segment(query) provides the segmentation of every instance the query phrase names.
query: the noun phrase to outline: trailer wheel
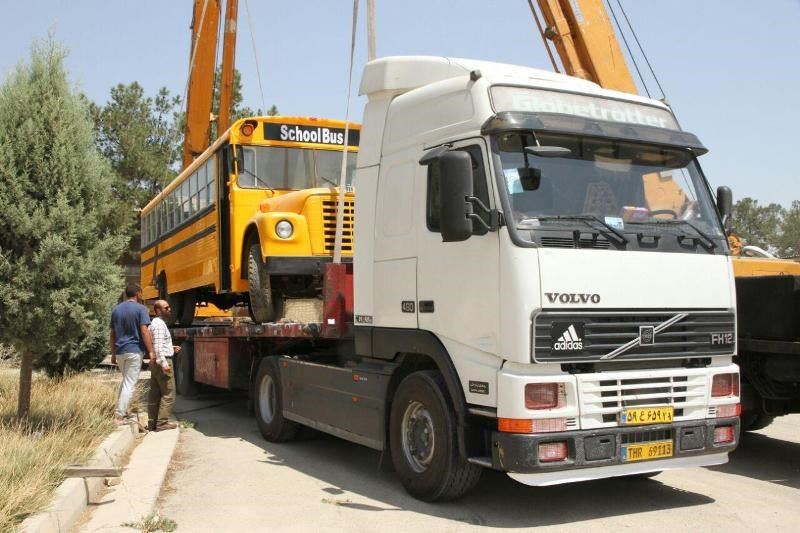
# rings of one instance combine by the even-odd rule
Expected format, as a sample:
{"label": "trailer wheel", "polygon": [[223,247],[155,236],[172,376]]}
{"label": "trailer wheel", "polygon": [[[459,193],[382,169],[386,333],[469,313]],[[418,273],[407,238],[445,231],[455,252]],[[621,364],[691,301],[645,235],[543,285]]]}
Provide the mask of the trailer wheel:
{"label": "trailer wheel", "polygon": [[469,463],[459,455],[457,444],[457,421],[442,377],[437,371],[418,371],[407,376],[400,384],[393,399],[390,418],[390,451],[395,469],[405,489],[414,497],[426,501],[450,500],[460,497],[473,488],[480,478],[481,467]]}
{"label": "trailer wheel", "polygon": [[249,308],[251,317],[255,323],[266,323],[274,320],[276,315],[275,304],[269,276],[266,270],[261,253],[260,245],[257,243],[250,246],[248,254],[248,276]]}
{"label": "trailer wheel", "polygon": [[254,387],[254,411],[259,429],[265,439],[271,442],[285,442],[291,440],[295,437],[300,426],[295,422],[286,419],[283,415],[280,376],[276,359],[271,357],[261,359],[259,364]]}
{"label": "trailer wheel", "polygon": [[188,397],[194,396],[198,393],[199,385],[194,379],[193,343],[186,341],[181,344],[181,350],[173,357],[176,387],[177,394]]}

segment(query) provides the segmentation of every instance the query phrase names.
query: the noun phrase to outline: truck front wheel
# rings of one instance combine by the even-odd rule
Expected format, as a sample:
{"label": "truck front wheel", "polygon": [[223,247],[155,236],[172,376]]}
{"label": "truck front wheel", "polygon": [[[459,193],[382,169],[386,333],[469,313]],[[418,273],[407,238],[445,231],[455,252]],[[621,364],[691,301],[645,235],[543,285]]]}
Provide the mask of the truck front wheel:
{"label": "truck front wheel", "polygon": [[407,376],[400,384],[393,399],[390,418],[390,445],[392,461],[404,487],[413,497],[426,501],[452,500],[461,496],[473,488],[478,481],[481,473],[481,468],[468,462],[458,454],[457,437],[457,422],[442,376],[437,371],[418,371]]}
{"label": "truck front wheel", "polygon": [[283,402],[279,371],[276,359],[272,357],[267,357],[260,360],[254,386],[254,411],[259,429],[265,439],[271,442],[285,442],[293,439],[296,435],[299,428],[297,423],[284,418],[282,407]]}

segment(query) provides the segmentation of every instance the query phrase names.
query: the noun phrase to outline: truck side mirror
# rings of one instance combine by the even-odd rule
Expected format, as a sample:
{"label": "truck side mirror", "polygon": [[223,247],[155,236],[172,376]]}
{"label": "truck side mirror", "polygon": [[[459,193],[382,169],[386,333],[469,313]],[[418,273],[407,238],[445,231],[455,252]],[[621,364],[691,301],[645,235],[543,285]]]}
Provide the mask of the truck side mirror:
{"label": "truck side mirror", "polygon": [[730,229],[730,224],[733,206],[732,192],[730,188],[726,186],[721,186],[717,188],[716,197],[717,208],[722,218],[723,224],[726,230]]}
{"label": "truck side mirror", "polygon": [[439,165],[440,188],[440,230],[444,242],[457,242],[466,240],[473,234],[473,224],[470,216],[472,212],[472,203],[466,198],[473,197],[473,173],[471,156],[465,151],[450,151],[441,155],[434,164]]}

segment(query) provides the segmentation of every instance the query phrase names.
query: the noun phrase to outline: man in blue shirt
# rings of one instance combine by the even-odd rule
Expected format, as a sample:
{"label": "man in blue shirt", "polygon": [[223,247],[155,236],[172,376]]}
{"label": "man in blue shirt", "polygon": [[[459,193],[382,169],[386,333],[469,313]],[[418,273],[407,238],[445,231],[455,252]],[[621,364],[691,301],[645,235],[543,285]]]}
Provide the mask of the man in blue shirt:
{"label": "man in blue shirt", "polygon": [[126,299],[114,308],[111,315],[110,332],[110,348],[112,356],[112,364],[117,364],[122,374],[122,381],[114,419],[116,424],[123,424],[128,414],[127,410],[137,382],[141,368],[144,353],[148,354],[151,360],[153,356],[153,348],[148,326],[150,322],[149,314],[146,307],[140,303],[142,299],[140,287],[134,284],[126,286],[125,293]]}

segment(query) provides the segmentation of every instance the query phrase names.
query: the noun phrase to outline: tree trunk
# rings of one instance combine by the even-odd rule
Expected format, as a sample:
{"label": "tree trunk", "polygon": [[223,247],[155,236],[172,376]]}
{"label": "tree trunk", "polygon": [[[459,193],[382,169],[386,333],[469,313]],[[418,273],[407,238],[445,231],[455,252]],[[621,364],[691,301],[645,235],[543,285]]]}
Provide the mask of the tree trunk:
{"label": "tree trunk", "polygon": [[29,352],[24,352],[21,357],[18,404],[17,416],[21,419],[28,416],[30,409],[30,405],[32,381],[33,355]]}

